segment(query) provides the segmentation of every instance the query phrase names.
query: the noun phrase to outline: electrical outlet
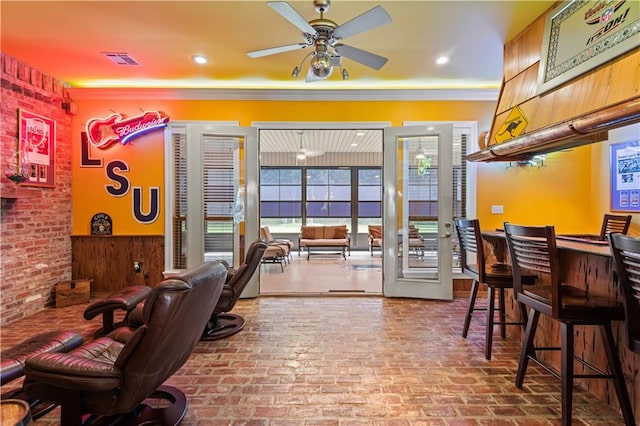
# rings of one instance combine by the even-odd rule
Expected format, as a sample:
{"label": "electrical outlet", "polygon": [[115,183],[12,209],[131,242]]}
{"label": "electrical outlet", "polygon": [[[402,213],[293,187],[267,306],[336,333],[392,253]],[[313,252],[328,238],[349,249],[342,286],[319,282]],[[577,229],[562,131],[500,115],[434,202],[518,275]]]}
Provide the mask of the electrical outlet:
{"label": "electrical outlet", "polygon": [[492,205],[491,208],[491,213],[494,214],[503,214],[504,212],[504,210],[503,205]]}

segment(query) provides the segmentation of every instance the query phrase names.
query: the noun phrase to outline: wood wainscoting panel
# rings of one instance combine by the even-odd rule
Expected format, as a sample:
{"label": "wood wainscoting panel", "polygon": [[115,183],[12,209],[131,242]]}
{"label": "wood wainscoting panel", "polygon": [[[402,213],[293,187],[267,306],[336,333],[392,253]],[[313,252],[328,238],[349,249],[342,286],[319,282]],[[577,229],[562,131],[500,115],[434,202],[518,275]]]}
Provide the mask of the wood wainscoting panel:
{"label": "wood wainscoting panel", "polygon": [[[164,261],[164,236],[72,236],[72,279],[88,278],[93,280],[91,291],[92,296],[102,296],[132,285],[147,285],[153,287],[163,279]],[[138,262],[140,266],[140,272],[134,271],[134,262]]]}
{"label": "wood wainscoting panel", "polygon": [[540,60],[541,48],[543,37],[545,21],[542,17],[535,21],[514,39],[505,45],[504,52],[504,80],[507,81],[511,79]]}

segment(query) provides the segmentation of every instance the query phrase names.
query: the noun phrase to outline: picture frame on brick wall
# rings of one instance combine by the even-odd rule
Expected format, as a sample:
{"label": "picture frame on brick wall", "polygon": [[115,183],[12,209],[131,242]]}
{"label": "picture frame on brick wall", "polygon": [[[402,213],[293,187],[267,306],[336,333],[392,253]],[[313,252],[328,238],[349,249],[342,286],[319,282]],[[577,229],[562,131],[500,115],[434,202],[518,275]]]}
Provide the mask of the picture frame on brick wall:
{"label": "picture frame on brick wall", "polygon": [[19,171],[28,177],[21,185],[26,186],[55,187],[56,151],[56,123],[53,119],[19,108],[18,131],[18,149]]}

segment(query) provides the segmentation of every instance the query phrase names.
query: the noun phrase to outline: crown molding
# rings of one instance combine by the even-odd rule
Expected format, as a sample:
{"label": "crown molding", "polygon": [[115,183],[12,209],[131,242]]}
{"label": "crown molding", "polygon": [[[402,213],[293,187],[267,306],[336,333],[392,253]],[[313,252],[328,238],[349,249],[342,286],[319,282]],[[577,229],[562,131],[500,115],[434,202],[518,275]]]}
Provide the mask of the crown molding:
{"label": "crown molding", "polygon": [[499,88],[447,89],[396,89],[374,90],[351,89],[339,90],[289,90],[267,89],[205,89],[183,88],[69,88],[68,92],[74,100],[109,99],[128,100],[147,99],[194,100],[281,100],[304,101],[314,100],[323,101],[497,101],[499,93]]}

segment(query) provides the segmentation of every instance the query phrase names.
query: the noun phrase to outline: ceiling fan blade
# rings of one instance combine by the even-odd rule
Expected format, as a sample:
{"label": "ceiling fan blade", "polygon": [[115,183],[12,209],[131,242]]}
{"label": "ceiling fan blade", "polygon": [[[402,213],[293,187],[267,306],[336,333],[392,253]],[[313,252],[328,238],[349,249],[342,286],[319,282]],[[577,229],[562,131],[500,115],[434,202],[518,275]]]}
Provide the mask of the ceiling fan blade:
{"label": "ceiling fan blade", "polygon": [[302,31],[302,32],[307,33],[312,35],[316,35],[317,31],[290,5],[287,2],[277,1],[275,2],[269,2],[266,4]]}
{"label": "ceiling fan blade", "polygon": [[293,44],[275,47],[259,50],[255,51],[247,52],[247,55],[252,58],[257,58],[279,53],[285,52],[298,49],[301,49],[309,46],[309,44],[303,43],[296,43],[298,44]]}
{"label": "ceiling fan blade", "polygon": [[333,33],[333,37],[341,39],[345,39],[352,36],[392,22],[392,18],[390,16],[382,6],[377,6],[337,27]]}
{"label": "ceiling fan blade", "polygon": [[388,60],[387,58],[350,46],[341,44],[335,46],[336,52],[342,56],[362,64],[373,69],[378,70],[384,66]]}

